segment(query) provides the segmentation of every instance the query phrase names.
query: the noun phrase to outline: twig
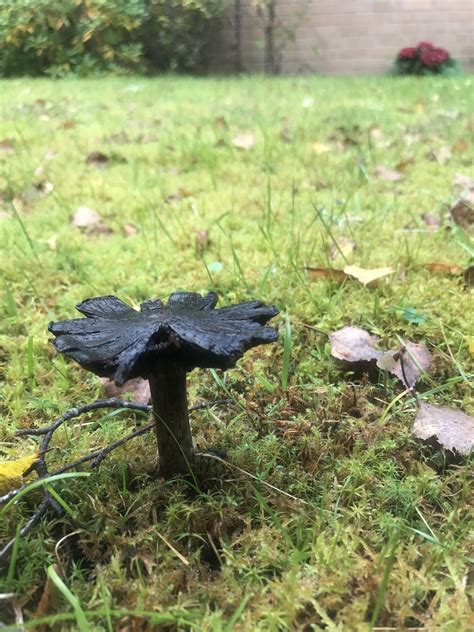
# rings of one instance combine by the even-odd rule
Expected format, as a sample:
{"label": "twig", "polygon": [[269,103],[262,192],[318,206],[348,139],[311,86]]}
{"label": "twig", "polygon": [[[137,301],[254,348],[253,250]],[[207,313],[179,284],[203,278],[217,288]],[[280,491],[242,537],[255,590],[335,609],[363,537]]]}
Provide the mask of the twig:
{"label": "twig", "polygon": [[[152,411],[152,407],[122,400],[114,399],[97,400],[97,401],[78,407],[74,407],[55,420],[49,427],[38,429],[24,429],[17,432],[15,436],[43,436],[39,451],[39,458],[35,466],[40,479],[50,475],[45,459],[54,432],[67,421],[83,414],[102,408],[133,410],[147,413]],[[60,474],[75,468],[83,463],[93,460],[91,467],[96,467],[114,450],[120,447],[130,440],[149,432],[156,425],[152,423],[146,425],[105,447],[66,465],[52,474]],[[62,508],[45,488],[42,501],[28,521],[20,531],[20,537],[28,534],[44,515],[50,505],[60,516]],[[232,401],[228,399],[222,399],[209,402],[202,402],[189,408],[189,412],[200,410],[216,405],[228,404]],[[15,542],[15,537],[0,550],[0,566],[4,564],[9,558]],[[0,497],[0,504],[4,504],[20,493],[28,485],[24,485]]]}

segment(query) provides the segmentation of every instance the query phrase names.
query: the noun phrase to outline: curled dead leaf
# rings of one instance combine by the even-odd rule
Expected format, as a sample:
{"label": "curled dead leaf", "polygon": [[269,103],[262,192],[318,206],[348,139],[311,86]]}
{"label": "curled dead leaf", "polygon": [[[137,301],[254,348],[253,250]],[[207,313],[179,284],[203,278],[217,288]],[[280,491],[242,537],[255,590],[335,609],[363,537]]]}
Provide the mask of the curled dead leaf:
{"label": "curled dead leaf", "polygon": [[469,456],[474,446],[474,418],[459,410],[444,406],[440,407],[421,402],[413,424],[412,433],[414,437],[433,447],[440,447],[461,456]]}

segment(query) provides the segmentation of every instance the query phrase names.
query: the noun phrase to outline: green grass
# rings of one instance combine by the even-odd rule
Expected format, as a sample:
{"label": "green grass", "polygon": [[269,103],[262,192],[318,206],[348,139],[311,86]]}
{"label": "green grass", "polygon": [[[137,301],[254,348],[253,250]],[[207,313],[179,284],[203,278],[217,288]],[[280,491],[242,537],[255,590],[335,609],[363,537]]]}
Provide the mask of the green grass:
{"label": "green grass", "polygon": [[[42,616],[59,630],[110,630],[147,621],[153,630],[354,630],[418,628],[458,632],[469,628],[469,565],[472,560],[472,500],[467,463],[450,465],[409,438],[416,405],[397,381],[383,374],[371,381],[347,373],[330,357],[327,332],[352,323],[380,335],[384,346],[397,346],[398,336],[427,344],[434,361],[419,390],[427,401],[472,411],[472,364],[467,337],[473,335],[472,296],[459,277],[432,275],[422,264],[435,261],[468,265],[471,246],[467,233],[443,227],[428,232],[423,214],[442,217],[458,195],[452,183],[457,173],[470,174],[472,156],[464,141],[472,137],[472,79],[463,76],[451,79],[360,78],[116,79],[81,81],[16,80],[0,82],[2,108],[0,139],[13,139],[15,150],[0,149],[0,294],[0,451],[22,454],[35,449],[34,439],[14,439],[15,429],[46,424],[70,406],[88,402],[102,394],[96,377],[54,353],[46,334],[49,320],[75,317],[74,305],[90,295],[115,294],[134,305],[179,289],[219,292],[221,305],[257,297],[279,307],[280,341],[254,350],[224,375],[198,370],[189,375],[191,402],[232,395],[233,405],[194,413],[191,424],[198,449],[220,445],[233,467],[220,464],[200,474],[200,492],[192,494],[183,482],[164,482],[157,477],[154,437],[143,436],[115,453],[90,477],[58,481],[54,487],[69,511],[64,519],[47,516],[27,538],[18,538],[14,565],[4,572],[27,621],[33,622],[50,566],[56,562],[57,599]],[[48,460],[57,467],[132,430],[136,418],[123,412],[86,417],[87,425],[72,423],[57,435]],[[343,266],[341,237],[357,242],[347,261],[365,267],[394,266],[398,272],[374,288],[307,277],[304,267]],[[0,545],[11,539],[37,503],[41,493],[35,490],[0,517]],[[70,223],[72,215],[82,205],[98,211],[111,232],[88,237]],[[387,182],[373,175],[378,164],[394,169],[407,159],[401,182]],[[256,145],[246,152],[233,147],[231,139],[244,130],[255,133]],[[99,150],[113,157],[104,169],[85,163],[88,153]],[[0,600],[0,621],[15,622],[9,599]],[[444,164],[428,158],[445,146],[454,149]],[[195,232],[209,230],[209,243],[199,246]],[[37,191],[34,184],[53,183],[51,193]],[[125,237],[124,224],[136,226],[136,234]]]}

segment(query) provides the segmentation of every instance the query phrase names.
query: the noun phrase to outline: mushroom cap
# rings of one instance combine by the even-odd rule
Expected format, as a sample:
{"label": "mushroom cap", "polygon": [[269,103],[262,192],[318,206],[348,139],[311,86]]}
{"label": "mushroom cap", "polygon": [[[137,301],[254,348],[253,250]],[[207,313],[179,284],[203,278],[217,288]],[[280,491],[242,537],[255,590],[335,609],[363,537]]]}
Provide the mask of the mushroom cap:
{"label": "mushroom cap", "polygon": [[171,294],[166,305],[159,300],[152,300],[142,303],[138,312],[113,295],[93,298],[80,302],[75,308],[87,317],[50,323],[48,329],[56,337],[52,341],[57,350],[73,358],[83,367],[100,376],[113,378],[118,386],[135,377],[148,377],[171,363],[178,364],[188,372],[196,367],[226,369],[232,367],[245,351],[260,344],[274,342],[278,337],[277,329],[265,326],[266,322],[279,313],[277,308],[265,305],[257,300],[215,309],[218,299],[216,293],[210,293],[205,296],[191,292],[178,292]]}

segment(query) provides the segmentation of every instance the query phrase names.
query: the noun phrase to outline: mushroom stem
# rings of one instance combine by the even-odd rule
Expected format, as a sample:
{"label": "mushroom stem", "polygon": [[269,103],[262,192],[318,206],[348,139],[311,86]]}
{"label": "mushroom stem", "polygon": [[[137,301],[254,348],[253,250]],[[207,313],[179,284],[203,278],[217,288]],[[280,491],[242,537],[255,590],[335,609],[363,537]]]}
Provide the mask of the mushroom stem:
{"label": "mushroom stem", "polygon": [[194,453],[192,437],[189,423],[186,386],[186,373],[181,366],[169,363],[149,379],[152,400],[153,414],[158,445],[158,451],[160,459],[160,473],[166,480],[176,475],[191,475],[194,464]]}

